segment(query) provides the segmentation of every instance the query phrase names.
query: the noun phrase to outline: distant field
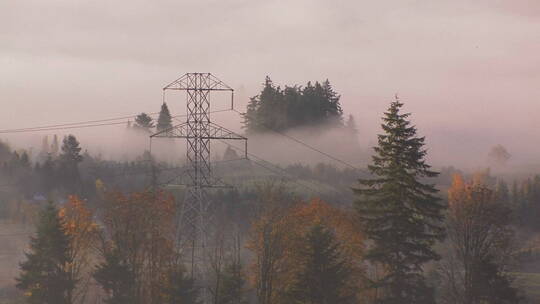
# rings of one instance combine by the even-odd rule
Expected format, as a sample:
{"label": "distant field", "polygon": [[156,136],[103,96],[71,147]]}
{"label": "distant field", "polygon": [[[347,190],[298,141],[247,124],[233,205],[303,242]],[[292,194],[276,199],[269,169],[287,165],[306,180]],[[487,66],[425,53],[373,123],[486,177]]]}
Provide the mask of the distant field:
{"label": "distant field", "polygon": [[520,272],[522,273],[513,273],[516,277],[515,284],[525,291],[526,295],[531,302],[532,303],[540,303],[540,273],[526,273]]}

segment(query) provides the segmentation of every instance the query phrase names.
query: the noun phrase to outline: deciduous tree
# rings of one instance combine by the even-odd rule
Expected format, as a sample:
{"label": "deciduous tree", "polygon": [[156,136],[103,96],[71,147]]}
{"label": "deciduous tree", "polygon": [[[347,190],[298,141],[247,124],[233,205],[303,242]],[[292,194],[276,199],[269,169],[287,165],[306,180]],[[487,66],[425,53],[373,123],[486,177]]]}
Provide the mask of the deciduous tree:
{"label": "deciduous tree", "polygon": [[441,293],[445,303],[460,303],[464,304],[487,303],[501,304],[520,303],[520,298],[516,290],[511,285],[511,278],[506,272],[512,256],[513,231],[510,226],[511,222],[511,211],[508,206],[500,202],[493,191],[483,184],[478,182],[466,183],[460,175],[455,175],[452,186],[448,192],[449,207],[447,227],[448,237],[444,254],[444,260],[439,263],[444,285]]}

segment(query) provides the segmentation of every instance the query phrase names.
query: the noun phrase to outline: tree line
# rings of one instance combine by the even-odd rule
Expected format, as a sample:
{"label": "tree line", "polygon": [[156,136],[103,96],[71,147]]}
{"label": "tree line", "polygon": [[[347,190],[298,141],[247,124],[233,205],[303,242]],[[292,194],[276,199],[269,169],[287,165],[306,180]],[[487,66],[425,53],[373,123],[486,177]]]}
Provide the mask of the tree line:
{"label": "tree line", "polygon": [[271,130],[282,131],[297,127],[326,125],[332,127],[346,127],[353,135],[357,132],[356,127],[356,123],[351,114],[345,123],[343,116],[343,111],[340,101],[340,96],[333,88],[328,80],[313,83],[309,82],[304,86],[286,86],[283,88],[277,85],[267,76],[260,94],[250,98],[244,117],[244,128],[248,134],[267,132]]}
{"label": "tree line", "polygon": [[[212,211],[219,221],[210,252],[207,282],[195,282],[175,245],[176,232],[174,216],[180,207],[171,194],[161,189],[124,193],[108,188],[107,184],[97,180],[95,187],[96,199],[93,206],[73,195],[61,208],[50,202],[41,212],[16,284],[29,303],[80,303],[93,294],[101,294],[103,303],[200,303],[201,287],[211,295],[212,302],[217,304],[240,303],[308,303],[312,304],[347,303],[407,304],[420,303],[521,303],[524,299],[514,285],[510,272],[515,253],[515,211],[505,198],[503,183],[494,187],[486,175],[476,175],[469,181],[455,174],[446,200],[432,182],[438,175],[426,161],[425,138],[419,135],[408,114],[402,111],[403,103],[396,98],[384,114],[382,128],[367,174],[360,177],[353,189],[355,199],[351,207],[339,206],[317,199],[307,200],[296,195],[277,182],[260,184],[244,205],[230,205],[241,201],[238,194],[232,191],[222,195]],[[65,159],[77,164],[75,145],[65,140]]]}

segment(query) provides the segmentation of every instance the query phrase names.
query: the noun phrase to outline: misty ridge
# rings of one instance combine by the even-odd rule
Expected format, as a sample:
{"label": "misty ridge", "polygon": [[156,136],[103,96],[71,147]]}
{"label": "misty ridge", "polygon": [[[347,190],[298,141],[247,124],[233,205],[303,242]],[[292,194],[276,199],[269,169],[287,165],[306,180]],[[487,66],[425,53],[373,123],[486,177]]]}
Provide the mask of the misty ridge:
{"label": "misty ridge", "polygon": [[[226,185],[204,192],[211,203],[205,213],[217,226],[209,239],[210,251],[178,241],[190,236],[190,226],[177,226],[178,216],[184,213],[190,198],[193,159],[188,160],[190,145],[178,138],[151,138],[151,134],[173,130],[187,119],[183,112],[173,114],[168,105],[183,102],[181,94],[164,100],[158,112],[101,121],[5,130],[8,140],[0,142],[0,237],[6,238],[0,251],[0,303],[15,303],[181,303],[375,303],[392,299],[401,303],[534,303],[536,275],[540,271],[537,216],[540,212],[540,172],[533,166],[522,166],[504,145],[494,145],[487,151],[480,151],[474,166],[460,166],[459,155],[436,161],[430,168],[430,138],[414,125],[415,115],[401,108],[408,104],[396,95],[382,116],[376,142],[368,139],[353,115],[347,115],[340,101],[341,97],[328,80],[281,86],[266,77],[259,93],[249,98],[245,110],[232,108],[210,111],[212,121],[227,127],[232,118],[240,122],[229,129],[248,138],[247,154],[242,140],[213,140],[208,151],[214,183]],[[46,263],[60,265],[62,277],[52,272],[41,278]],[[392,267],[400,267],[410,262],[410,270],[392,275]],[[405,233],[408,237],[385,243],[388,235]],[[410,256],[408,261],[392,258],[392,252]],[[409,250],[410,246],[423,246],[422,255]],[[313,288],[320,283],[328,287],[322,294]],[[45,279],[57,285],[42,290]],[[469,243],[470,237],[484,239],[479,243]],[[469,231],[470,222],[482,229]],[[401,275],[407,282],[388,278]],[[191,258],[203,253],[202,261]]]}

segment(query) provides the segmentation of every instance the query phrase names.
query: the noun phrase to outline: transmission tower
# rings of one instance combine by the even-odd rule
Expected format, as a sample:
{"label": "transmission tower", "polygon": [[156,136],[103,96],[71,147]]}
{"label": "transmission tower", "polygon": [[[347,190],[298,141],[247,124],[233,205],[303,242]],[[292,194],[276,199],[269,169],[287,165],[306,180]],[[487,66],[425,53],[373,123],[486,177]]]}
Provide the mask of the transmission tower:
{"label": "transmission tower", "polygon": [[[186,154],[187,160],[186,168],[181,177],[181,182],[177,183],[186,186],[186,190],[184,200],[180,207],[177,222],[178,226],[177,240],[181,248],[191,248],[191,271],[203,285],[205,280],[206,256],[205,249],[214,226],[210,217],[211,211],[211,202],[209,197],[208,188],[225,187],[228,186],[212,175],[212,166],[210,157],[211,145],[211,140],[244,140],[245,150],[247,156],[247,138],[237,134],[223,127],[211,122],[210,115],[210,93],[216,91],[231,92],[231,109],[233,109],[233,89],[210,73],[187,73],[163,88],[165,94],[165,90],[178,90],[186,92],[186,104],[187,114],[185,122],[151,135],[151,138],[181,138],[187,140],[187,150]],[[204,301],[208,301],[207,297]]]}

